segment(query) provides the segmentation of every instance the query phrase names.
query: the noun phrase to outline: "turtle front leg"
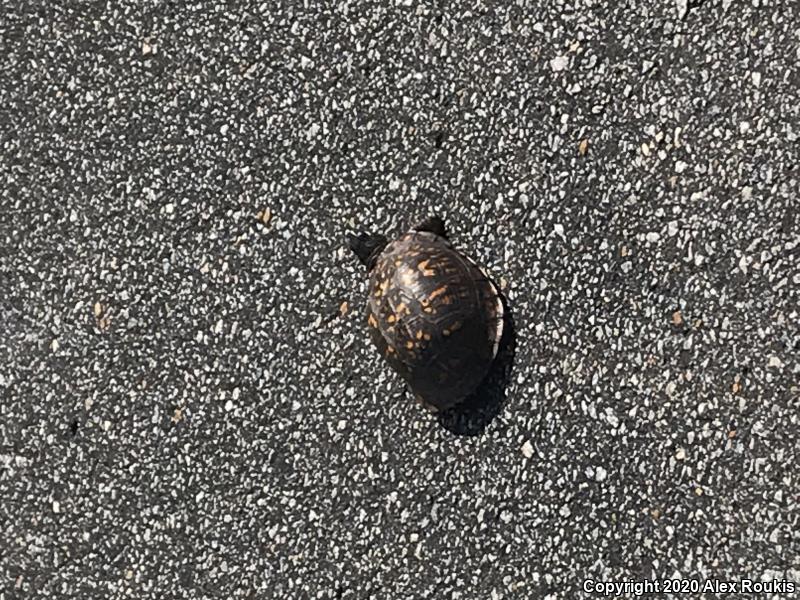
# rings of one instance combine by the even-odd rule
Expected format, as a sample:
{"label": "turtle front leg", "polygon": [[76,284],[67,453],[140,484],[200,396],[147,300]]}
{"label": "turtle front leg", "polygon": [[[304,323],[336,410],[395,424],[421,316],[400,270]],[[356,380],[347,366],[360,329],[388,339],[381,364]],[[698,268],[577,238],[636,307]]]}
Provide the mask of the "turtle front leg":
{"label": "turtle front leg", "polygon": [[437,216],[431,216],[416,224],[413,228],[413,230],[419,232],[424,232],[422,231],[433,233],[443,238],[447,239],[445,223],[443,219]]}

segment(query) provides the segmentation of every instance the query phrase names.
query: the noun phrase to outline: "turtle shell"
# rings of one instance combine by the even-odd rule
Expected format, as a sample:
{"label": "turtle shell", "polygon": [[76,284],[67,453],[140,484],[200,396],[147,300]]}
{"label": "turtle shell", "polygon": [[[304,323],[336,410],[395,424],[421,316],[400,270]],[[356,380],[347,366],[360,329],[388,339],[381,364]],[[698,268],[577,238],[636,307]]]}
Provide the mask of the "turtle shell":
{"label": "turtle shell", "polygon": [[367,319],[372,341],[391,367],[403,377],[420,400],[432,410],[443,410],[457,404],[472,392],[486,375],[497,352],[503,325],[503,307],[496,288],[475,264],[452,247],[447,239],[427,231],[411,231],[388,245],[378,258],[370,275]]}

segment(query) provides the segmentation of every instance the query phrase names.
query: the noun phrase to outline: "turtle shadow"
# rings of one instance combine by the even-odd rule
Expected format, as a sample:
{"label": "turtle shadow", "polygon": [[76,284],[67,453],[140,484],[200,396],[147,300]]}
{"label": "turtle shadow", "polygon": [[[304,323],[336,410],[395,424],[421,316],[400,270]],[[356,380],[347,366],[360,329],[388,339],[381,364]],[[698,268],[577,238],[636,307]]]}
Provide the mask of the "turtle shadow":
{"label": "turtle shadow", "polygon": [[442,427],[455,435],[462,436],[479,436],[501,411],[505,403],[505,390],[511,378],[516,348],[516,333],[514,319],[505,296],[501,293],[500,298],[504,308],[504,328],[497,354],[488,373],[475,391],[459,404],[438,414],[436,418]]}

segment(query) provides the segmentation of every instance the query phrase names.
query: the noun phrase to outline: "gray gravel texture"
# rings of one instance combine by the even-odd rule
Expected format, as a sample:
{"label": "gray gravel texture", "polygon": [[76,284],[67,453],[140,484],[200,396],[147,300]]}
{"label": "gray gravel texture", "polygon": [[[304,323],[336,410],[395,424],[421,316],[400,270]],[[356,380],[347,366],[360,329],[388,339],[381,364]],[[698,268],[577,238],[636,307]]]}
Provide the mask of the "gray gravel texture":
{"label": "gray gravel texture", "polygon": [[[800,399],[799,4],[792,1],[430,3],[372,3],[4,2],[0,25],[0,598],[575,598],[585,579],[609,580],[678,577],[800,581]],[[430,212],[446,215],[456,243],[502,282],[517,324],[516,356],[502,411],[475,435],[458,435],[419,408],[369,345],[363,316],[366,274],[342,244],[345,232],[363,228],[394,234]]]}

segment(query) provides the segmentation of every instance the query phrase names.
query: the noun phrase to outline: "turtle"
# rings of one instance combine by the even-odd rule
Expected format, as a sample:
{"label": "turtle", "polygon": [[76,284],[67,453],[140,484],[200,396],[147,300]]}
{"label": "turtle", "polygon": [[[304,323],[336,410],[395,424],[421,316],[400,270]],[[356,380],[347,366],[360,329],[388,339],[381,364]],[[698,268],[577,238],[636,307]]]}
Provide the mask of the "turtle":
{"label": "turtle", "polygon": [[366,309],[367,325],[373,344],[388,363],[405,381],[420,403],[432,412],[444,411],[456,406],[473,393],[487,374],[498,352],[504,324],[504,308],[501,295],[496,286],[478,265],[453,247],[447,234],[444,219],[431,215],[391,242],[382,234],[348,234],[348,245],[369,272],[368,299]]}

